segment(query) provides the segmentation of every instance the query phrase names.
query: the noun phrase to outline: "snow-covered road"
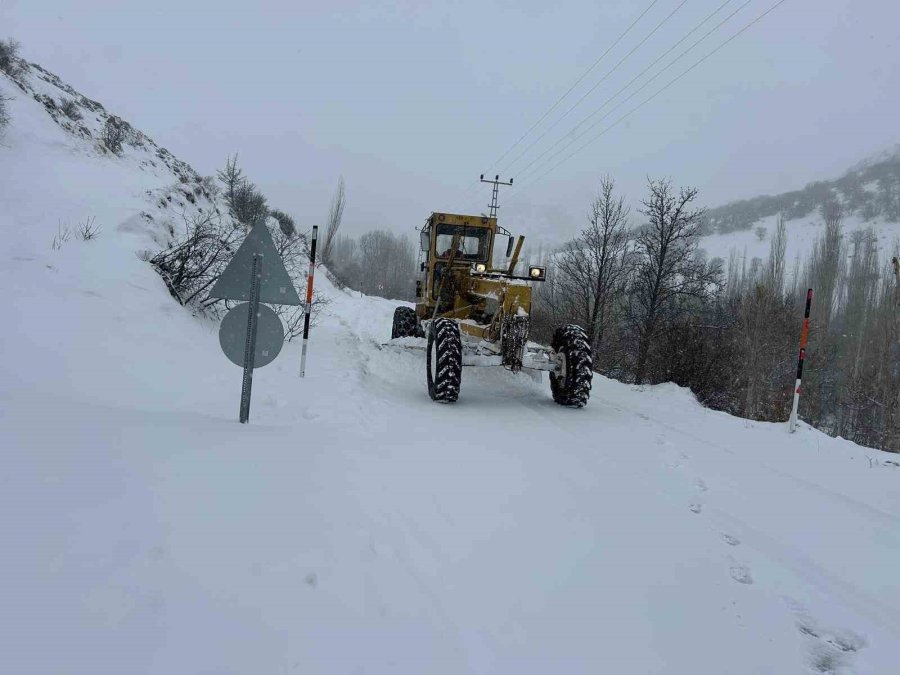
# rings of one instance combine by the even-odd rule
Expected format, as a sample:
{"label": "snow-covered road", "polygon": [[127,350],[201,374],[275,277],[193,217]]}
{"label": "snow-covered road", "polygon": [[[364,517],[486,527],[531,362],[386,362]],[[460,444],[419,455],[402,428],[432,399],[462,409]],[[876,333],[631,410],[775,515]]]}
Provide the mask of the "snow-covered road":
{"label": "snow-covered road", "polygon": [[275,363],[256,372],[250,426],[236,423],[241,374],[218,350],[215,325],[191,317],[168,298],[159,279],[136,259],[109,266],[130,235],[6,258],[3,274],[17,320],[4,332],[0,420],[4,450],[2,529],[4,548],[2,631],[9,638],[0,671],[23,673],[588,673],[698,673],[893,672],[900,657],[900,470],[889,456],[803,429],[791,438],[781,425],[751,423],[704,409],[674,385],[639,389],[597,377],[589,407],[575,411],[553,405],[548,384],[494,369],[465,369],[460,401],[448,407],[430,402],[424,384],[424,356],[412,340],[388,341],[393,303],[340,291],[320,281],[332,302],[314,330],[306,380],[297,378],[299,349],[289,344]]}

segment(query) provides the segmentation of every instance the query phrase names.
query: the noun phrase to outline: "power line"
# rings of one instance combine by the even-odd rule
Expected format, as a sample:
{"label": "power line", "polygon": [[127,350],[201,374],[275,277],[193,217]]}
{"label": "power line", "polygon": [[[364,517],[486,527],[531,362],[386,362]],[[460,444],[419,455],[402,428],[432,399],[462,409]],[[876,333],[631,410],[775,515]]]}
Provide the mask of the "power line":
{"label": "power line", "polygon": [[[653,0],[641,13],[592,64],[543,114],[539,119],[528,128],[524,134],[495,160],[487,170],[489,171],[501,161],[526,138],[529,134],[547,118],[556,108],[589,74],[606,56],[634,27],[655,5],[660,0]],[[480,182],[476,181],[466,189],[466,193],[470,192],[473,187],[477,186]]]}
{"label": "power line", "polygon": [[[530,185],[539,181],[573,156],[595,142],[602,136],[666,90],[724,47],[762,19],[787,0],[779,0],[775,4],[754,19],[711,51],[705,55],[657,91],[614,122],[589,141],[559,162],[555,164],[537,178],[529,183]],[[517,192],[510,196],[510,201],[521,192],[521,187]]]}
{"label": "power line", "polygon": [[[633,48],[610,69],[561,116],[556,119],[540,136],[533,141],[507,165],[504,170],[507,174],[510,168],[551,131],[617,70],[619,66],[641,47],[667,22],[686,4],[687,0],[683,0],[665,17]],[[726,3],[732,1],[726,0]]]}
{"label": "power line", "polygon": [[[568,136],[575,132],[657,64],[676,49],[733,0],[725,0],[680,39],[654,60],[628,82],[593,111],[580,120],[577,124],[523,168],[524,172],[552,151]],[[655,75],[639,89],[617,105],[599,120],[604,119],[646,87],[646,86],[687,54],[752,1],[746,0],[743,4],[716,25]],[[467,194],[472,190],[472,185],[463,196],[464,200]],[[514,190],[512,195],[516,194],[519,190]],[[571,147],[571,143],[566,146]]]}
{"label": "power line", "polygon": [[[616,110],[633,98],[669,69],[730,20],[753,0],[745,0],[745,2],[728,15],[652,76],[638,88],[614,106],[583,132],[575,137],[550,157],[550,161],[572,145],[587,132],[608,117]],[[566,135],[550,146],[523,168],[522,173],[526,172],[563,142],[566,136],[570,136],[656,65],[660,61],[673,51],[731,0],[727,0],[716,9],[687,34],[645,68],[615,93],[573,127]]]}
{"label": "power line", "polygon": [[492,164],[490,169],[504,159],[506,155],[514,149],[530,132],[544,121],[552,112],[588,75],[605,57],[634,27],[653,7],[659,0],[653,0],[643,11],[616,39],[574,83],[569,88],[563,95],[559,97],[553,105],[509,148]]}

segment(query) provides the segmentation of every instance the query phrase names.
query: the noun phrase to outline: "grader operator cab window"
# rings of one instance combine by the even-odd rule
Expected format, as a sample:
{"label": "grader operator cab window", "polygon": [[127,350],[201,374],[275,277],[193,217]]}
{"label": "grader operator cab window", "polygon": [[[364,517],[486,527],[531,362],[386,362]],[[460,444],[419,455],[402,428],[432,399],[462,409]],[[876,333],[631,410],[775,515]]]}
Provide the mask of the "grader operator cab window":
{"label": "grader operator cab window", "polygon": [[438,224],[435,248],[437,257],[448,257],[452,247],[452,241],[455,234],[460,234],[460,244],[458,259],[470,261],[485,261],[489,247],[488,236],[489,232],[487,229],[459,226],[448,224]]}

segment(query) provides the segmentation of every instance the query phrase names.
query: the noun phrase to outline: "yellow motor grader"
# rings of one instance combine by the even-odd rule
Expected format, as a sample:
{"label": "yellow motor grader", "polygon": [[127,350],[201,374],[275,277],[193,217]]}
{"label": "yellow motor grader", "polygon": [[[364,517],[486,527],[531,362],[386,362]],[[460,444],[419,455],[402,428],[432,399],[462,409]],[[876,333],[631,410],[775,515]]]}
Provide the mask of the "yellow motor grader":
{"label": "yellow motor grader", "polygon": [[[463,366],[502,366],[514,372],[522,370],[548,371],[553,399],[560,405],[579,408],[586,404],[590,394],[592,375],[592,354],[585,331],[578,325],[565,325],[556,329],[550,348],[529,341],[530,318],[532,303],[532,283],[545,281],[545,268],[533,266],[520,276],[515,273],[525,237],[514,238],[494,217],[433,213],[421,230],[422,278],[416,283],[417,307],[397,307],[393,317],[392,338],[427,336],[426,373],[429,394],[433,400],[445,403],[456,402],[459,395]],[[507,237],[506,262],[499,267],[494,266],[494,246],[498,235]]]}

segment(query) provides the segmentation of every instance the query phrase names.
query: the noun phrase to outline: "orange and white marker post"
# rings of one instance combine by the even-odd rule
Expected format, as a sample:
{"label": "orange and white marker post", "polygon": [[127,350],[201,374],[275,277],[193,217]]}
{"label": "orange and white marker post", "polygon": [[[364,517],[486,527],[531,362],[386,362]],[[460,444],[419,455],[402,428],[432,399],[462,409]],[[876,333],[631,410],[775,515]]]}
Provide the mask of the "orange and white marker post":
{"label": "orange and white marker post", "polygon": [[313,298],[313,287],[315,264],[318,226],[313,226],[312,233],[310,251],[310,262],[307,283],[307,287],[304,317],[304,326],[301,357],[300,372],[300,378],[305,377],[305,369],[309,335],[311,307]]}
{"label": "orange and white marker post", "polygon": [[792,409],[789,420],[789,432],[793,433],[796,429],[798,418],[798,410],[803,367],[806,356],[806,349],[808,341],[809,329],[809,320],[813,291],[810,287],[807,292],[805,310],[801,333],[796,383],[794,393]]}

